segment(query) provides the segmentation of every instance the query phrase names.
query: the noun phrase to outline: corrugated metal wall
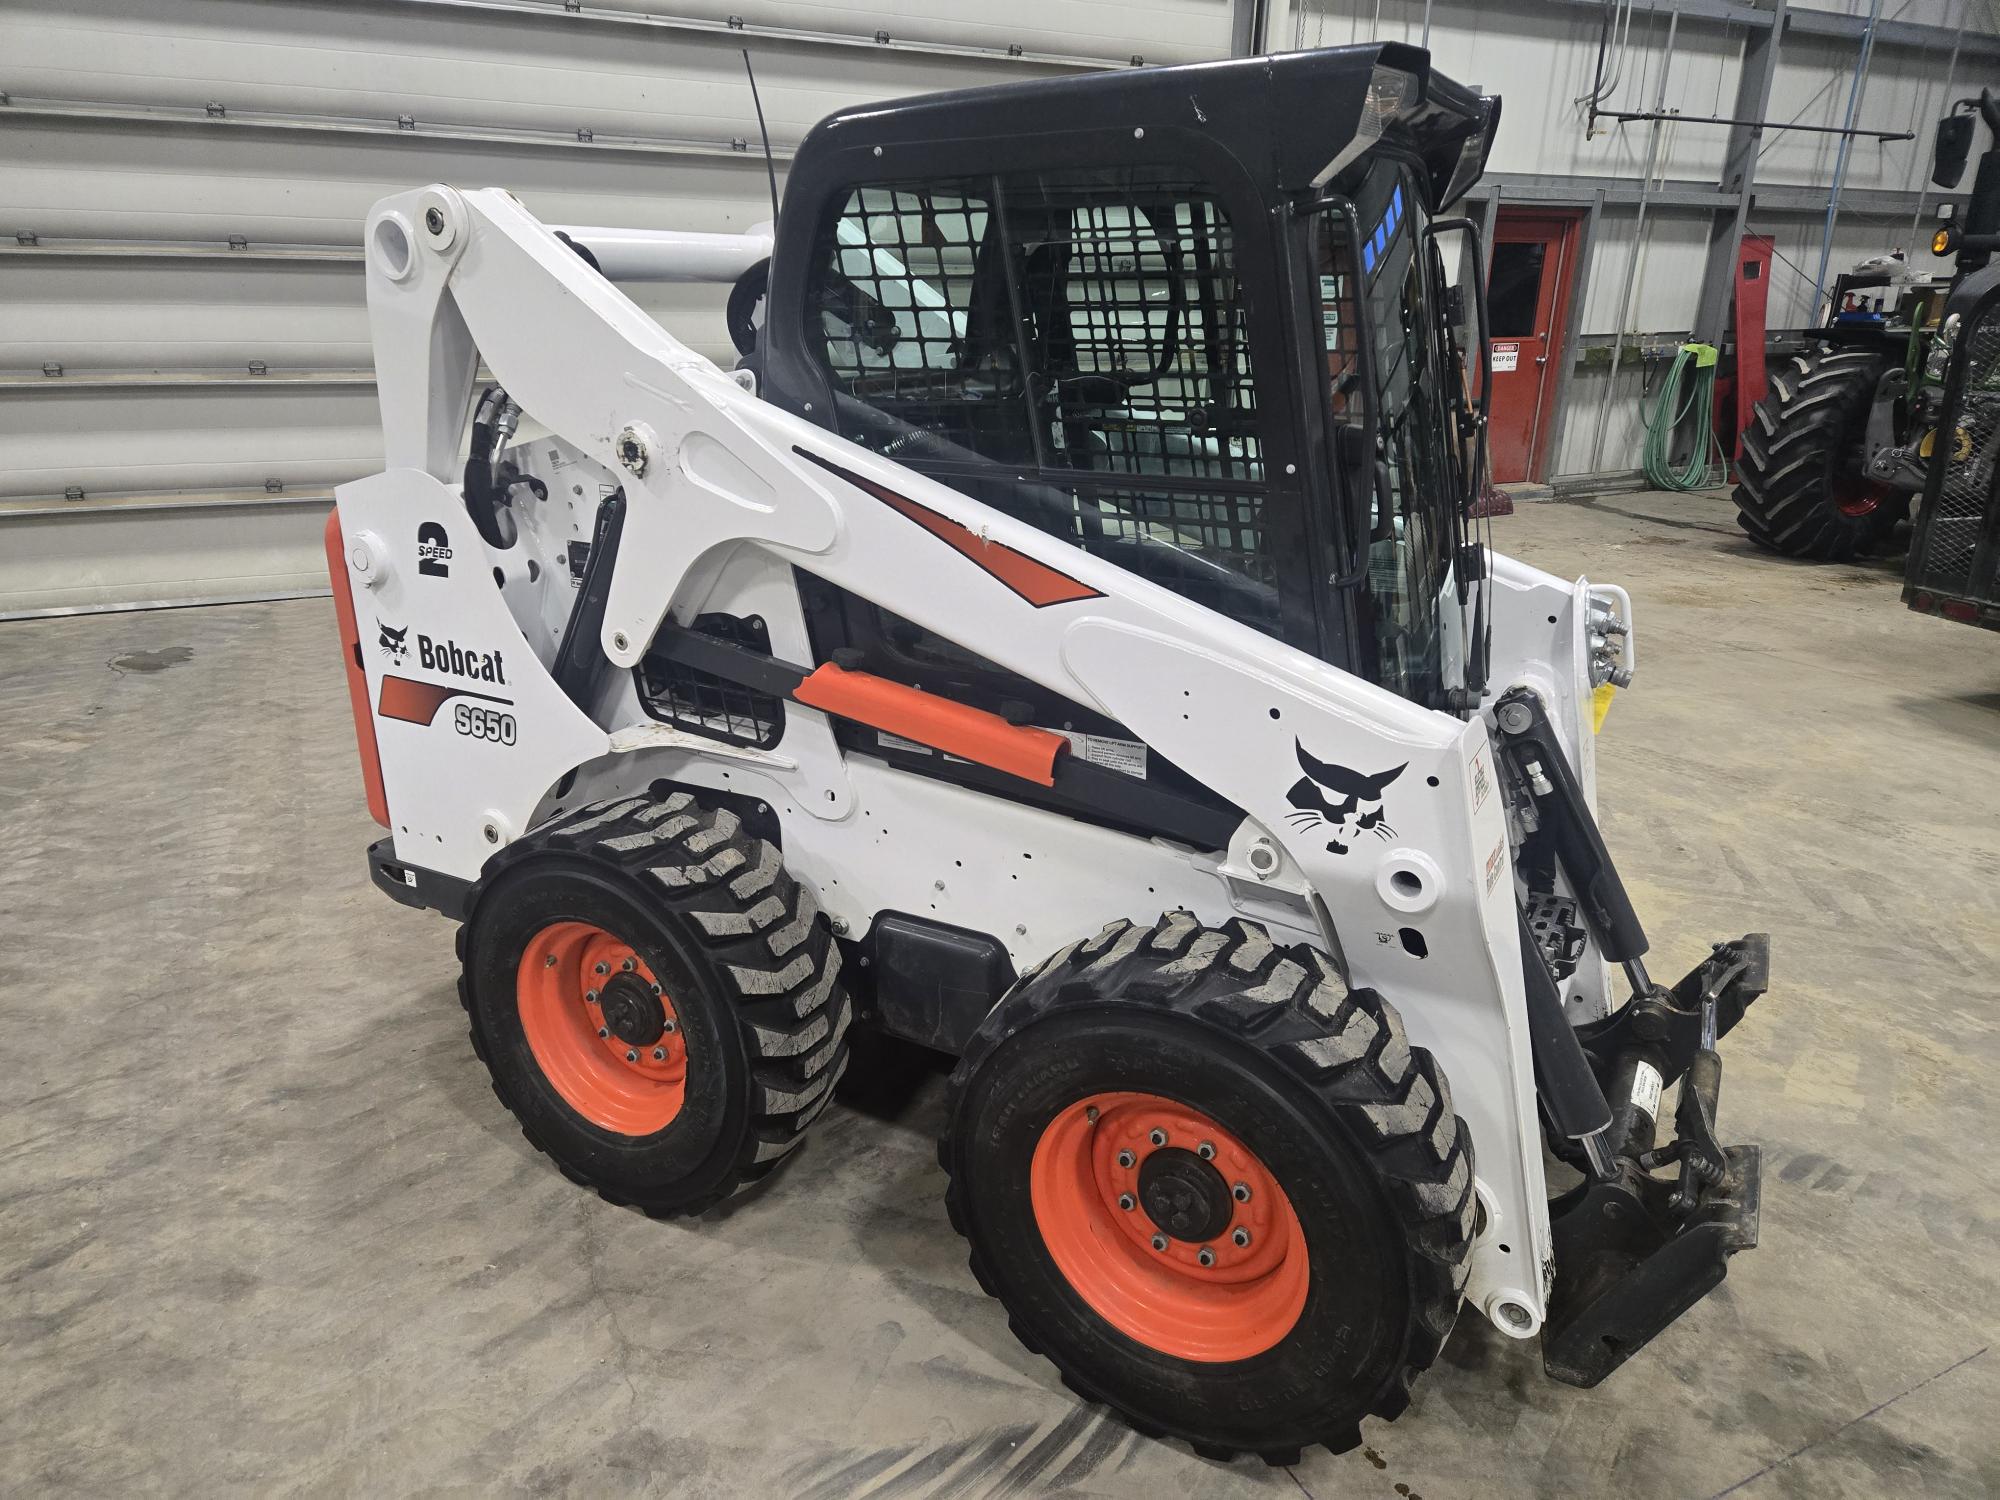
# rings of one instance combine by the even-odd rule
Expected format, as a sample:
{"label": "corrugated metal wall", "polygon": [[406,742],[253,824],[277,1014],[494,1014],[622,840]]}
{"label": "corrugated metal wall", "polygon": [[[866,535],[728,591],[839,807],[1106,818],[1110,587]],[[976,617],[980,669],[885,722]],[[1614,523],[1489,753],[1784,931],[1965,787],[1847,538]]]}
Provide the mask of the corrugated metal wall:
{"label": "corrugated metal wall", "polygon": [[[739,229],[770,213],[739,48],[751,47],[773,139],[781,153],[827,111],[858,101],[1097,67],[1218,57],[1230,50],[1230,0],[900,0],[894,4],[683,2],[670,17],[632,0],[355,0],[13,0],[0,16],[0,199],[13,220],[0,224],[0,612],[316,590],[324,584],[316,537],[330,485],[377,466],[379,441],[357,246],[364,212],[381,194],[428,180],[509,186],[547,221]],[[1589,88],[1598,31],[1594,8],[1545,0],[1308,0],[1273,17],[1274,46],[1421,37],[1426,12],[1440,68],[1506,96],[1497,171],[1559,177],[1643,172],[1646,127],[1625,126],[1586,141],[1574,100]],[[1893,46],[1875,52],[1863,122],[1919,131],[1920,141],[1856,147],[1851,187],[1906,190],[1919,182],[1944,85],[1945,57]],[[1652,209],[1627,333],[1685,334],[1699,277],[1708,213]],[[1838,124],[1855,51],[1850,41],[1787,38],[1772,114]],[[1668,105],[1691,113],[1728,113],[1743,39],[1733,27],[1684,26],[1669,64]],[[1622,379],[1600,458],[1591,451],[1602,377],[1576,375],[1559,468],[1630,467],[1638,450],[1639,372]],[[1600,213],[1582,329],[1612,333],[1634,209],[1611,203]],[[727,346],[712,289],[639,289],[641,302],[695,346],[722,356]],[[1674,124],[1663,135],[1660,178],[1713,184],[1722,164],[1721,130]],[[1768,181],[1814,185],[1830,177],[1834,137],[1774,138],[1759,170]],[[1618,103],[1651,102],[1665,53],[1663,19],[1636,20]],[[1891,243],[1912,244],[1909,225],[1847,209],[1837,231],[1835,266]],[[1794,210],[1755,219],[1808,274],[1818,259],[1820,219]],[[1773,323],[1803,321],[1811,281],[1780,275]],[[1990,30],[1987,0],[1965,0],[1970,18]]]}

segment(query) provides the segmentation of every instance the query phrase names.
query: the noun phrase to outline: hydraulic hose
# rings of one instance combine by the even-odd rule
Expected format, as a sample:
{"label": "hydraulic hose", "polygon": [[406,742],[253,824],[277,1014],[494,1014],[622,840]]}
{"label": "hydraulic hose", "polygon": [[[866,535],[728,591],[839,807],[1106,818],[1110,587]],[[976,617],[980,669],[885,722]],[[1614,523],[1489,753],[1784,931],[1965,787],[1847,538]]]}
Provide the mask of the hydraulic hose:
{"label": "hydraulic hose", "polygon": [[[1717,351],[1713,345],[1685,343],[1680,348],[1646,419],[1647,428],[1642,468],[1653,489],[1687,491],[1722,484],[1727,472],[1726,459],[1713,422]],[[1670,458],[1674,435],[1683,421],[1693,417],[1694,440],[1686,460],[1676,468]],[[1686,398],[1675,405],[1685,377],[1688,385]]]}

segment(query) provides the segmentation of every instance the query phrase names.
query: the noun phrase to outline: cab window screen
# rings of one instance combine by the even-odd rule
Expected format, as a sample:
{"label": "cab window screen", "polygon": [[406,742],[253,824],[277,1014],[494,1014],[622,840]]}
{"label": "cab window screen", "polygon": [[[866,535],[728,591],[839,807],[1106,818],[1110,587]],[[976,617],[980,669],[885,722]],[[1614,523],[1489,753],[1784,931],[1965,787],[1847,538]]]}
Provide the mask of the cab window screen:
{"label": "cab window screen", "polygon": [[[1009,330],[978,327],[974,317],[992,317],[997,299],[980,282],[986,277],[1004,298],[1005,287],[987,186],[945,182],[934,186],[863,187],[852,193],[829,228],[813,305],[826,366],[841,394],[911,430],[903,438],[946,453],[953,444],[975,453],[1014,459],[1032,456],[1016,353]],[[874,442],[851,431],[847,434],[886,451],[889,438]]]}
{"label": "cab window screen", "polygon": [[1127,167],[1003,175],[995,179],[859,187],[822,237],[819,281],[811,309],[837,391],[842,434],[1118,565],[1270,634],[1282,635],[1275,557],[1265,519],[1264,452],[1232,226],[1214,195],[1168,168]]}
{"label": "cab window screen", "polygon": [[1051,466],[1104,472],[1254,481],[1262,477],[1262,452],[1244,320],[1238,295],[1233,234],[1219,203],[1195,185],[1152,171],[1130,169],[1120,172],[1080,172],[1005,178],[1009,230],[1022,286],[1030,372]]}

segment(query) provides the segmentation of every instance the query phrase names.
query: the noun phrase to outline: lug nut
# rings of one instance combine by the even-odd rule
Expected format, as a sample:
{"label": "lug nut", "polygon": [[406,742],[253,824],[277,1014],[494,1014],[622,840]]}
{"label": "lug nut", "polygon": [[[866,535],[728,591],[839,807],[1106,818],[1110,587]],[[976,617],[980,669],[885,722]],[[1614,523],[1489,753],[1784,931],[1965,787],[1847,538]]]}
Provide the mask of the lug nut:
{"label": "lug nut", "polygon": [[1213,1266],[1216,1258],[1212,1248],[1205,1246],[1200,1249],[1197,1257],[1199,1264],[1205,1268]]}
{"label": "lug nut", "polygon": [[607,964],[601,961],[594,966],[594,972],[599,976],[605,976],[610,972]]}
{"label": "lug nut", "polygon": [[1214,1145],[1207,1141],[1201,1141],[1197,1148],[1197,1155],[1204,1160],[1212,1160],[1216,1153]]}
{"label": "lug nut", "polygon": [[628,1063],[636,1063],[638,1060],[638,1053],[634,1050],[628,1050],[625,1056]]}
{"label": "lug nut", "polygon": [[1232,1241],[1238,1248],[1244,1248],[1250,1245],[1252,1236],[1248,1228],[1238,1227],[1232,1234]]}
{"label": "lug nut", "polygon": [[1238,1203],[1246,1203],[1251,1200],[1252,1194],[1251,1190],[1247,1184],[1238,1181],[1232,1188],[1232,1196]]}
{"label": "lug nut", "polygon": [[674,1034],[677,1030],[677,1022],[670,1018],[663,1022],[663,1031],[668,1034]]}
{"label": "lug nut", "polygon": [[545,959],[545,968],[554,968],[557,964],[557,957],[553,954],[548,954]]}
{"label": "lug nut", "polygon": [[653,1049],[652,1057],[656,1061],[664,1061],[667,1055],[664,1048],[657,1047]]}
{"label": "lug nut", "polygon": [[1135,1165],[1135,1155],[1129,1150],[1121,1150],[1116,1157],[1118,1166],[1125,1169],[1129,1169]]}
{"label": "lug nut", "polygon": [[664,993],[662,986],[658,983],[651,984],[651,993],[655,996],[659,996]]}
{"label": "lug nut", "polygon": [[1127,1212],[1134,1210],[1137,1202],[1131,1194],[1120,1194],[1117,1201],[1120,1209]]}
{"label": "lug nut", "polygon": [[627,972],[631,972],[635,970],[636,966],[636,960],[629,956],[622,961],[621,966],[622,971]]}
{"label": "lug nut", "polygon": [[1163,1129],[1155,1128],[1149,1133],[1149,1140],[1154,1147],[1161,1147],[1167,1145],[1168,1135]]}
{"label": "lug nut", "polygon": [[1093,1124],[1097,1122],[1100,1116],[1100,1112],[1097,1106],[1089,1106],[1086,1110],[1086,1121]]}
{"label": "lug nut", "polygon": [[591,1003],[596,1003],[600,997],[600,993],[596,988],[586,990],[585,995],[586,1000]]}
{"label": "lug nut", "polygon": [[600,1039],[608,1039],[610,1033],[608,1028],[600,1027],[597,1033]]}
{"label": "lug nut", "polygon": [[1151,1240],[1152,1247],[1155,1251],[1164,1253],[1167,1249],[1169,1243],[1167,1235],[1156,1233]]}

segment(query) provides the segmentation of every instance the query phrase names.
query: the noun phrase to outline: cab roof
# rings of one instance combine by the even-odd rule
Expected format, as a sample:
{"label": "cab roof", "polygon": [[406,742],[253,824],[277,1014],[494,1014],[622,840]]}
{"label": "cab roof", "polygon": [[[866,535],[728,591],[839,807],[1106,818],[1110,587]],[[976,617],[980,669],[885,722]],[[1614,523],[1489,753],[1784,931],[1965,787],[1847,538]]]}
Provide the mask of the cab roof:
{"label": "cab roof", "polygon": [[1401,107],[1388,129],[1388,139],[1411,145],[1426,163],[1433,212],[1456,200],[1481,173],[1499,115],[1499,98],[1479,95],[1433,70],[1426,50],[1394,43],[1373,43],[1191,64],[1135,68],[925,95],[838,111],[815,126],[798,149],[792,176],[811,171],[815,161],[857,148],[922,147],[927,157],[948,144],[957,158],[979,161],[979,170],[1006,170],[1009,141],[1111,130],[1197,132],[1230,152],[1272,196],[1310,192],[1325,183],[1328,165],[1355,155],[1377,68],[1407,75]]}

